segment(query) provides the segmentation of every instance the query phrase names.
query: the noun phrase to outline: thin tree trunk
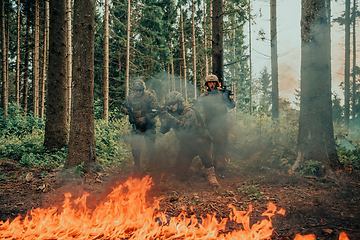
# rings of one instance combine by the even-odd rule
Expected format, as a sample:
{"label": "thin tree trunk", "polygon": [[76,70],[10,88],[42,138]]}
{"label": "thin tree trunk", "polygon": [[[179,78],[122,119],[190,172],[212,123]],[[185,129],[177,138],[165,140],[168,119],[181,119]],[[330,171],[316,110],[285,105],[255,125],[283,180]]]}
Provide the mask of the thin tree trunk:
{"label": "thin tree trunk", "polygon": [[35,46],[34,47],[33,70],[34,68],[33,77],[33,110],[34,114],[39,116],[39,0],[35,0],[35,23],[34,42]]}
{"label": "thin tree trunk", "polygon": [[45,24],[44,37],[43,56],[43,63],[42,74],[40,84],[40,108],[39,110],[40,118],[44,118],[44,113],[45,93],[45,87],[46,71],[48,63],[47,60],[48,51],[48,47],[49,23],[49,1],[47,0],[45,2]]}
{"label": "thin tree trunk", "polygon": [[192,35],[193,53],[193,72],[194,94],[194,99],[197,99],[197,87],[196,64],[196,49],[195,32],[195,22],[194,17],[195,11],[194,0],[192,0]]}
{"label": "thin tree trunk", "polygon": [[[213,0],[210,0],[209,13],[210,11],[210,34],[209,41],[211,45],[211,49],[212,48],[213,36],[212,32],[213,24],[213,9],[212,4],[213,6]],[[210,68],[211,66],[211,71],[209,68],[209,72],[213,73],[214,71],[212,67],[213,67],[213,59],[212,54],[210,54],[209,63]]]}
{"label": "thin tree trunk", "polygon": [[250,76],[249,83],[249,110],[251,116],[252,114],[252,54],[251,56],[252,50],[252,40],[251,20],[251,0],[249,0],[249,78]]}
{"label": "thin tree trunk", "polygon": [[16,84],[15,95],[16,101],[19,105],[20,101],[20,60],[21,62],[20,55],[20,37],[21,27],[20,23],[21,19],[20,4],[20,0],[18,0],[17,3],[17,52],[16,69],[16,73],[15,86]]}
{"label": "thin tree trunk", "polygon": [[68,139],[68,128],[67,93],[68,81],[66,71],[67,59],[67,29],[66,27],[67,17],[66,13],[67,9],[67,0],[49,0],[50,15],[49,24],[51,27],[49,30],[49,62],[47,88],[47,110],[45,128],[44,146],[48,149],[60,149],[66,146]]}
{"label": "thin tree trunk", "polygon": [[129,95],[129,77],[130,59],[130,8],[130,0],[128,0],[128,7],[127,24],[127,47],[126,64],[126,86],[125,97],[127,98]]}
{"label": "thin tree trunk", "polygon": [[345,108],[344,112],[345,122],[345,126],[349,126],[350,103],[350,51],[350,0],[346,0],[345,11],[345,73],[345,77],[344,81],[345,85],[345,98],[344,102]]}
{"label": "thin tree trunk", "polygon": [[66,1],[67,7],[67,55],[67,61],[66,65],[67,71],[66,70],[67,80],[67,99],[68,119],[68,124],[70,124],[71,118],[71,112],[72,84],[72,0],[68,0]]}
{"label": "thin tree trunk", "polygon": [[2,1],[2,48],[2,83],[2,107],[5,115],[7,115],[8,101],[8,88],[7,69],[7,62],[6,53],[7,49],[6,44],[6,35],[5,16],[5,1]]}
{"label": "thin tree trunk", "polygon": [[181,31],[181,39],[182,47],[183,65],[183,69],[184,87],[184,97],[186,102],[187,100],[187,88],[186,77],[187,79],[186,73],[187,69],[186,64],[186,52],[185,45],[184,34],[183,17],[182,9],[180,6],[180,13]]}
{"label": "thin tree trunk", "polygon": [[68,153],[65,165],[66,168],[71,168],[83,164],[83,172],[89,172],[92,164],[97,163],[95,144],[94,109],[94,50],[95,28],[95,0],[74,0],[73,40],[74,44],[73,53],[73,70],[72,107]]}
{"label": "thin tree trunk", "polygon": [[28,105],[28,100],[27,102],[28,93],[28,89],[29,71],[29,63],[30,45],[30,40],[29,42],[30,34],[30,25],[29,27],[30,22],[27,14],[26,19],[26,38],[25,36],[26,42],[25,54],[24,65],[24,69],[23,88],[23,109],[26,116]]}
{"label": "thin tree trunk", "polygon": [[104,38],[104,61],[103,82],[103,116],[105,121],[108,122],[109,112],[108,114],[109,108],[109,7],[108,0],[105,0],[104,24],[105,31]]}
{"label": "thin tree trunk", "polygon": [[207,24],[206,17],[206,0],[204,0],[204,28],[203,26],[204,32],[204,49],[205,53],[204,54],[205,70],[205,76],[207,76],[209,72],[208,58],[207,49],[207,39],[206,22]]}
{"label": "thin tree trunk", "polygon": [[175,91],[176,89],[175,82],[174,67],[174,62],[172,50],[172,42],[170,42],[170,51],[171,57],[170,55],[171,67],[171,77],[172,87],[172,91]]}
{"label": "thin tree trunk", "polygon": [[357,102],[356,95],[356,70],[355,72],[356,66],[356,0],[354,0],[353,3],[353,44],[353,70],[352,74],[353,82],[353,90],[352,113],[352,118],[355,122],[356,116],[356,100]]}
{"label": "thin tree trunk", "polygon": [[277,119],[279,116],[279,102],[278,81],[278,66],[277,45],[277,25],[276,4],[276,0],[272,0],[270,1],[271,17],[271,49],[271,66],[272,70],[271,74],[272,82],[272,119]]}
{"label": "thin tree trunk", "polygon": [[213,73],[218,77],[220,83],[220,87],[224,86],[223,71],[223,11],[222,0],[213,0],[213,22],[212,35],[213,39],[212,44],[213,69]]}

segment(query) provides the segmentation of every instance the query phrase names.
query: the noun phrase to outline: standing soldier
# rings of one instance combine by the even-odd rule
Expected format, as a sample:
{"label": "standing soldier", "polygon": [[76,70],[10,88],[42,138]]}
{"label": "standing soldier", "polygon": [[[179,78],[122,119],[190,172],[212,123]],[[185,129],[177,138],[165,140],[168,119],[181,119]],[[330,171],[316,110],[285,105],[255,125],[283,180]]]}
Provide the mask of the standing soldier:
{"label": "standing soldier", "polygon": [[165,100],[165,106],[167,110],[163,112],[160,116],[162,120],[160,131],[164,134],[173,128],[176,135],[180,143],[180,149],[175,163],[176,179],[181,181],[186,180],[186,174],[190,167],[193,159],[197,156],[199,156],[206,170],[207,179],[212,186],[220,186],[216,178],[214,168],[211,159],[211,138],[206,130],[202,119],[199,113],[194,108],[183,105],[184,99],[180,93],[176,91],[174,91],[167,94]]}
{"label": "standing soldier", "polygon": [[225,154],[226,149],[228,141],[227,114],[227,108],[233,109],[235,106],[234,100],[231,97],[232,93],[228,90],[224,89],[219,86],[219,81],[216,75],[211,74],[205,77],[205,85],[207,89],[200,97],[197,104],[201,105],[197,107],[202,107],[205,119],[205,125],[213,139],[213,158],[216,170],[220,171],[224,170]]}
{"label": "standing soldier", "polygon": [[125,102],[122,107],[122,112],[127,115],[129,115],[129,121],[132,125],[131,142],[132,153],[134,160],[134,172],[140,172],[141,141],[142,142],[140,138],[144,136],[149,158],[147,167],[154,165],[155,157],[155,151],[156,129],[155,131],[156,124],[156,120],[155,118],[157,114],[156,111],[159,107],[156,96],[156,93],[152,90],[146,90],[145,83],[141,80],[135,80],[132,85],[132,92]]}

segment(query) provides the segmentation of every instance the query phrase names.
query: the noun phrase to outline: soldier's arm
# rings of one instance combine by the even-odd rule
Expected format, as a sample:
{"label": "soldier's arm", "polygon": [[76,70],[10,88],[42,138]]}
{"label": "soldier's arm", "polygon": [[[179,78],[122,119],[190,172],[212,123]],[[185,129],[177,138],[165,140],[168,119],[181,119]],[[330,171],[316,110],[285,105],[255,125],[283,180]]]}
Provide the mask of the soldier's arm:
{"label": "soldier's arm", "polygon": [[186,111],[185,114],[184,114],[178,118],[174,118],[174,125],[176,129],[186,131],[190,130],[190,129],[196,125],[196,117],[195,112],[191,109],[187,110],[184,111]]}
{"label": "soldier's arm", "polygon": [[152,111],[152,109],[159,110],[160,108],[156,97],[156,93],[154,91],[150,91],[149,94],[148,98],[150,111],[147,113],[145,115],[147,119],[152,119],[156,117],[158,113],[158,111]]}

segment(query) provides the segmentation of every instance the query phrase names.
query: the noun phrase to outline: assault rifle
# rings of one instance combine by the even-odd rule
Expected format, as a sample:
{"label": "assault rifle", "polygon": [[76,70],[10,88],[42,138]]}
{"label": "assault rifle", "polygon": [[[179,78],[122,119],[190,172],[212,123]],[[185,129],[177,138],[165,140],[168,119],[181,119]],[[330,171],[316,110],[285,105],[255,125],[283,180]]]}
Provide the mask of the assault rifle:
{"label": "assault rifle", "polygon": [[228,90],[226,86],[222,86],[224,87],[220,89],[221,93],[222,91],[224,95],[228,97],[226,98],[231,98],[229,97],[233,95],[233,94],[231,90]]}
{"label": "assault rifle", "polygon": [[128,99],[126,99],[124,103],[124,107],[127,109],[129,118],[129,123],[132,124],[133,131],[136,131],[135,119],[134,118],[132,110],[129,103]]}

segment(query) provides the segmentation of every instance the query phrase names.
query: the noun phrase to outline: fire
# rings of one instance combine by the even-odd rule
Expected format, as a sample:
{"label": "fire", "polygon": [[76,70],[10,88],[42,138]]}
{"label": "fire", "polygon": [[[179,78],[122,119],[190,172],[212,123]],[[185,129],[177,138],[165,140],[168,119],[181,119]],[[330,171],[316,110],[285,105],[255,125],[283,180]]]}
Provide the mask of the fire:
{"label": "fire", "polygon": [[[146,198],[146,193],[152,186],[152,179],[148,176],[140,180],[131,178],[123,184],[118,186],[107,196],[107,200],[99,204],[94,210],[87,207],[86,200],[89,194],[85,194],[74,201],[70,200],[71,194],[67,193],[61,209],[53,208],[42,209],[38,208],[33,210],[23,219],[19,216],[12,221],[0,222],[0,239],[7,239],[233,239],[252,240],[269,239],[273,232],[271,218],[276,213],[285,215],[285,210],[281,209],[277,213],[275,204],[269,203],[267,210],[261,215],[267,218],[251,226],[249,216],[252,210],[251,204],[248,212],[237,211],[234,206],[228,206],[231,210],[229,217],[218,221],[215,214],[199,219],[195,215],[188,217],[185,211],[176,217],[170,217],[165,213],[158,212],[160,200],[155,198],[149,204]],[[243,229],[224,234],[226,224],[229,220],[243,227]],[[296,239],[316,239],[310,237],[298,235]],[[346,240],[346,234],[342,234],[339,239]]]}

